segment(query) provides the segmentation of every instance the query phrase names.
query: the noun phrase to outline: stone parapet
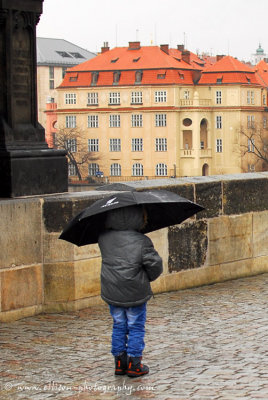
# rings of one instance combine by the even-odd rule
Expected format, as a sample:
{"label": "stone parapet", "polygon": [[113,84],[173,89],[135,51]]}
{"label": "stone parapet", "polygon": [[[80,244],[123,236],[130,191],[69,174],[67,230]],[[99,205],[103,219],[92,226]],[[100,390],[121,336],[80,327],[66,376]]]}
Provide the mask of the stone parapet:
{"label": "stone parapet", "polygon": [[[138,190],[153,189],[165,189],[173,191],[204,206],[205,210],[179,225],[153,232],[149,234],[164,263],[164,271],[160,278],[152,284],[155,293],[182,289],[268,272],[268,173],[263,173],[168,179],[148,181],[128,182],[126,187]],[[100,303],[100,277],[101,259],[98,245],[79,247],[58,239],[60,232],[77,213],[98,199],[117,191],[107,192],[113,187],[105,186],[100,191],[78,192],[55,195],[39,196],[0,201],[1,254],[0,259],[0,321],[8,321],[43,312],[70,311]]]}

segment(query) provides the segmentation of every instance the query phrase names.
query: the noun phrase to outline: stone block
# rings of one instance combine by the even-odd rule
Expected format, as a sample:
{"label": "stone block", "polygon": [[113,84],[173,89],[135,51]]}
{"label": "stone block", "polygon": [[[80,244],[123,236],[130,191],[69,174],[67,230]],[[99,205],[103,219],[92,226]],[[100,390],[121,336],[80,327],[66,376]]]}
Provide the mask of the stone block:
{"label": "stone block", "polygon": [[48,264],[44,264],[44,303],[53,302],[60,301],[58,302],[67,301],[71,301],[75,300],[75,290],[74,267],[74,262],[64,262],[66,263]]}
{"label": "stone block", "polygon": [[95,258],[100,256],[100,251],[98,245],[94,244],[80,247],[59,239],[59,233],[45,233],[43,241],[44,249],[44,263],[53,263],[63,261],[71,261],[75,260]]}
{"label": "stone block", "polygon": [[252,257],[252,213],[236,216],[223,216],[218,218],[210,219],[208,223],[209,224],[208,235],[208,263],[211,265],[224,263],[234,261],[247,259]]}
{"label": "stone block", "polygon": [[41,227],[41,210],[40,199],[21,199],[19,200],[4,200],[0,202],[0,228],[1,234],[0,245],[1,249],[0,258],[0,268],[4,268],[14,266],[34,264],[42,263]]}
{"label": "stone block", "polygon": [[216,217],[222,214],[222,187],[221,182],[217,181],[215,182],[211,182],[203,183],[199,183],[195,185],[195,189],[196,197],[195,201],[206,209],[202,211],[197,214],[197,219],[206,218],[211,218]]}
{"label": "stone block", "polygon": [[56,302],[65,302],[74,301],[81,298],[95,296],[100,294],[100,271],[101,259],[99,258],[69,262],[50,264],[44,264],[44,281],[45,303]]}
{"label": "stone block", "polygon": [[168,273],[168,228],[166,228],[147,234],[147,236],[151,239],[156,250],[159,254],[163,261],[163,274]]}
{"label": "stone block", "polygon": [[170,227],[168,235],[168,247],[169,255],[168,266],[169,272],[178,271],[186,269],[191,269],[200,267],[205,264],[207,252],[207,221],[198,221],[196,222],[186,222],[178,226]]}
{"label": "stone block", "polygon": [[253,256],[256,257],[266,255],[268,255],[268,211],[263,211],[265,212],[253,213]]}
{"label": "stone block", "polygon": [[99,258],[94,258],[96,259],[82,260],[75,262],[74,267],[75,289],[75,298],[78,299],[95,296],[100,294],[100,281],[101,259]]}
{"label": "stone block", "polygon": [[268,199],[268,180],[265,178],[255,178],[257,179],[233,180],[229,180],[223,181],[223,214],[229,215],[234,214],[240,214],[249,212],[254,211],[262,211],[267,209]]}
{"label": "stone block", "polygon": [[31,267],[18,268],[10,270],[4,270],[0,271],[1,305],[1,311],[3,312],[42,304],[43,300],[43,290],[42,267],[41,265],[29,266]]}

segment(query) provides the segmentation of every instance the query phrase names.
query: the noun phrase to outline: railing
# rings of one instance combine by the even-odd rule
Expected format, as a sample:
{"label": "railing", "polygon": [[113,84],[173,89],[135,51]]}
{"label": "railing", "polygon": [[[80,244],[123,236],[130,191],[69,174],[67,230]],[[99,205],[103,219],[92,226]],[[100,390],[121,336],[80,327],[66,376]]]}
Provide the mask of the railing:
{"label": "railing", "polygon": [[209,99],[198,99],[195,101],[196,100],[185,99],[181,99],[180,102],[180,106],[210,106],[211,104],[211,100]]}
{"label": "railing", "polygon": [[[180,152],[180,157],[183,158],[193,158],[197,156],[197,152],[193,149],[181,149]],[[212,155],[212,150],[211,148],[208,148],[204,149],[200,149],[199,156],[199,157],[203,158],[204,157],[211,157]]]}
{"label": "railing", "polygon": [[180,157],[183,158],[191,158],[195,157],[195,151],[192,149],[181,149],[180,152]]}

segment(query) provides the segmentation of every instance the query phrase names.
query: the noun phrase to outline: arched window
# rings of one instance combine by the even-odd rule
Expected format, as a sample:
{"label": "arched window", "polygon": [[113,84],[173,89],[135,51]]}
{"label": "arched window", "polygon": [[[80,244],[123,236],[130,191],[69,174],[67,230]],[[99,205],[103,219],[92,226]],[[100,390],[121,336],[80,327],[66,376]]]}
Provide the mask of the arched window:
{"label": "arched window", "polygon": [[158,163],[156,166],[156,176],[167,176],[167,165],[163,163]]}
{"label": "arched window", "polygon": [[111,176],[121,176],[121,165],[117,163],[113,163],[112,165],[111,163],[110,172]]}
{"label": "arched window", "polygon": [[90,163],[92,164],[88,164],[88,172],[89,176],[96,176],[96,174],[99,170],[99,165],[95,163]]}
{"label": "arched window", "polygon": [[139,163],[135,163],[134,165],[133,163],[132,170],[132,176],[143,176],[143,165]]}

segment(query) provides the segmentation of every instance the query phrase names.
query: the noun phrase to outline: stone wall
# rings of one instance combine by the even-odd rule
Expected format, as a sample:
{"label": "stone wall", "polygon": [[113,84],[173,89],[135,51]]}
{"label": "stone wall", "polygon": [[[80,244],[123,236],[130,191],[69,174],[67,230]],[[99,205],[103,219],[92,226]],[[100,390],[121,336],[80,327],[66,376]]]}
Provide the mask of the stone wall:
{"label": "stone wall", "polygon": [[[180,225],[160,230],[149,234],[164,261],[164,274],[152,284],[155,293],[181,289],[268,272],[268,172],[263,173],[201,177],[132,182],[128,184],[140,191],[149,188],[164,188],[175,192],[206,207],[204,211]],[[99,198],[109,194],[105,191],[90,191],[86,192],[32,197],[0,201],[1,252],[0,259],[0,321],[8,321],[44,312],[67,311],[75,310],[101,302],[99,277],[101,262],[99,250],[97,245],[84,246],[79,248],[57,238],[70,219],[81,210]]]}

